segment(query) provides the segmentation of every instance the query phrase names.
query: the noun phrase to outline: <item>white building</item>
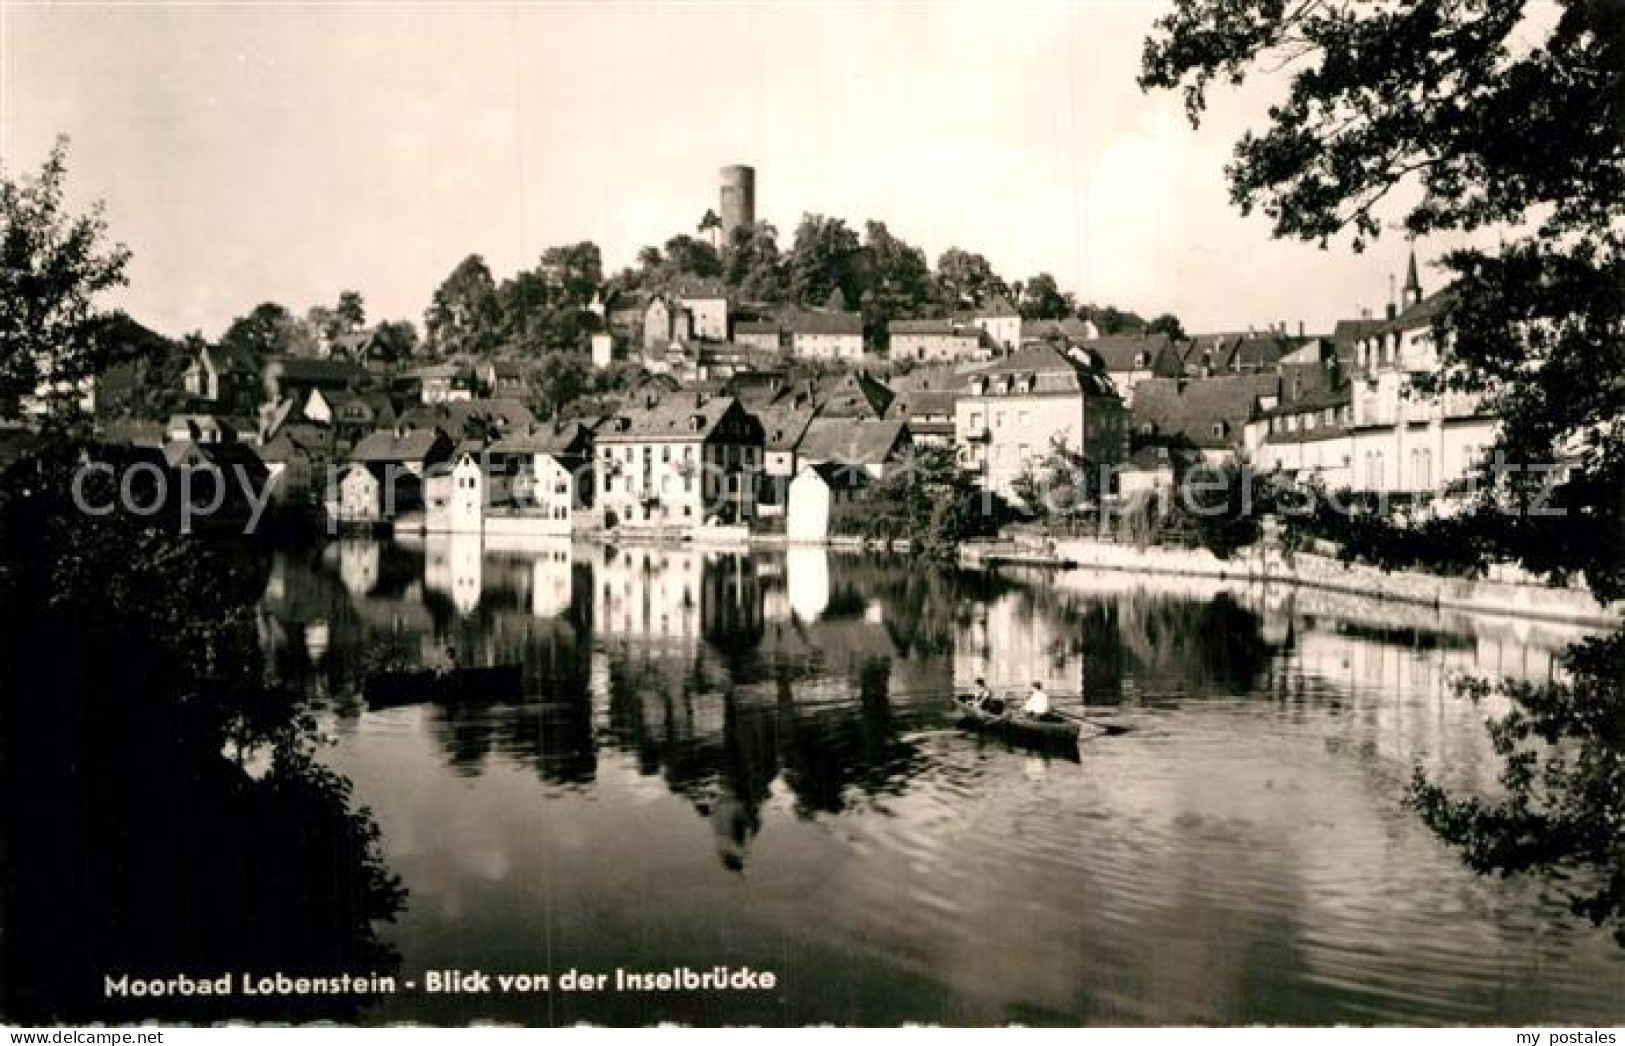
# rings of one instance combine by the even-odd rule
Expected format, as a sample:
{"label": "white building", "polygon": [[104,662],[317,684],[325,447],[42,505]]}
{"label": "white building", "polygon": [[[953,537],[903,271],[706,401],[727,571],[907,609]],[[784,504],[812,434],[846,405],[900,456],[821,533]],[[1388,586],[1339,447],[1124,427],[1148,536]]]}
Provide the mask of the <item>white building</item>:
{"label": "white building", "polygon": [[1439,495],[1470,473],[1494,444],[1500,421],[1485,411],[1481,396],[1448,390],[1441,395],[1424,394],[1412,387],[1416,375],[1436,372],[1441,360],[1431,324],[1450,301],[1448,290],[1423,299],[1413,256],[1404,292],[1403,311],[1363,334],[1356,343],[1352,399],[1351,488],[1357,491],[1386,494]]}
{"label": "white building", "polygon": [[846,468],[830,463],[804,466],[789,486],[786,513],[786,537],[792,543],[820,543],[826,541],[831,532],[832,518],[837,508],[856,499],[869,484],[869,474],[863,470]]}
{"label": "white building", "polygon": [[975,375],[955,405],[955,440],[961,466],[980,473],[988,489],[1005,497],[1014,497],[1012,483],[1032,465],[1049,454],[1056,439],[1067,451],[1099,466],[1119,463],[1126,454],[1128,435],[1126,410],[1107,379],[1048,343],[1026,347]]}
{"label": "white building", "polygon": [[758,482],[763,470],[763,432],[761,423],[731,397],[708,397],[703,394],[673,394],[663,402],[622,411],[597,434],[594,478],[596,495],[605,528],[621,525],[693,528],[713,518],[737,522],[754,517]]}

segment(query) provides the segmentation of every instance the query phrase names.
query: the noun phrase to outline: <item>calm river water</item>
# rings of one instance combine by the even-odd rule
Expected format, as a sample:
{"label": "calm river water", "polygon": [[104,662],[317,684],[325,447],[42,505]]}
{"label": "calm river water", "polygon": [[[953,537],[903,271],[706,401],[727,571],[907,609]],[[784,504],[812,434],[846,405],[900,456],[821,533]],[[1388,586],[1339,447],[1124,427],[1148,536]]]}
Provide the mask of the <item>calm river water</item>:
{"label": "calm river water", "polygon": [[[1572,632],[1546,625],[1460,618],[1347,597],[1115,574],[948,574],[901,561],[794,550],[778,554],[557,544],[498,550],[460,539],[411,543],[348,541],[277,557],[264,601],[263,630],[276,672],[317,697],[336,741],[326,756],[378,819],[384,858],[408,891],[405,911],[385,934],[401,953],[404,979],[447,968],[504,973],[747,967],[776,973],[772,992],[398,996],[365,1014],[372,1021],[1048,1023],[1617,1023],[1625,1018],[1625,952],[1532,885],[1476,878],[1401,805],[1411,767],[1421,762],[1466,787],[1491,787],[1496,772],[1478,710],[1449,691],[1451,674],[1467,671],[1543,679]],[[1035,681],[1123,731],[1082,744],[1078,759],[1037,756],[957,731],[944,697],[977,676],[1014,689]],[[463,664],[523,663],[530,700],[470,710],[417,706],[375,713],[356,708],[351,680],[382,657],[427,663],[454,644]]]}

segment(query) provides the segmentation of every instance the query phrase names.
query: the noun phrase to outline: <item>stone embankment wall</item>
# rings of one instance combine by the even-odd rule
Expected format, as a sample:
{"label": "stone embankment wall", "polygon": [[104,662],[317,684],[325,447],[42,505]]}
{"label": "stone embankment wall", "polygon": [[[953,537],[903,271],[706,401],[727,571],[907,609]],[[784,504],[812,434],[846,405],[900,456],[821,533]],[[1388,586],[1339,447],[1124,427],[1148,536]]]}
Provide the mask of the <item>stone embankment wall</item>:
{"label": "stone embankment wall", "polygon": [[995,545],[967,546],[967,563],[1050,562],[1079,568],[1243,580],[1252,583],[1301,585],[1447,609],[1500,614],[1603,628],[1618,627],[1625,619],[1625,602],[1603,606],[1585,587],[1554,587],[1507,569],[1497,570],[1491,577],[1475,579],[1446,577],[1411,571],[1388,572],[1361,564],[1344,565],[1329,555],[1299,552],[1289,557],[1276,548],[1257,546],[1245,549],[1229,560],[1221,560],[1205,549],[1135,545],[1087,539],[1061,539],[1050,542],[1025,537]]}

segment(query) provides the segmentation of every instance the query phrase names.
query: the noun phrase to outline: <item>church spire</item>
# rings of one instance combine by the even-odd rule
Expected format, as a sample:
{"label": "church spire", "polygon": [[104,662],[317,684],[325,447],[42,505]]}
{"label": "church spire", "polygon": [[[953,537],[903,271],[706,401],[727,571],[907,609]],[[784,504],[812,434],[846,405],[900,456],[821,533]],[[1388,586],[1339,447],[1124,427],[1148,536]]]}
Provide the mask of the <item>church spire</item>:
{"label": "church spire", "polygon": [[1409,258],[1407,275],[1403,290],[1402,304],[1404,308],[1412,307],[1421,301],[1422,295],[1414,247],[1412,247]]}

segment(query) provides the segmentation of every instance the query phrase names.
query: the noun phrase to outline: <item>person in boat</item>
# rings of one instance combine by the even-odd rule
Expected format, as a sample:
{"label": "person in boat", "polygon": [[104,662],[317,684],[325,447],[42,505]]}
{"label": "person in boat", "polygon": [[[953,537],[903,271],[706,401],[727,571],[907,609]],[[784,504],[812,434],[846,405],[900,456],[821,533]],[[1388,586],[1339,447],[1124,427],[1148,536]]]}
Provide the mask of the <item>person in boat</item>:
{"label": "person in boat", "polygon": [[969,706],[976,711],[994,715],[1001,715],[1004,711],[1004,702],[996,698],[985,682],[985,678],[979,677],[975,680],[975,685],[968,699]]}
{"label": "person in boat", "polygon": [[455,673],[459,666],[456,645],[448,645],[445,649],[444,654],[436,668],[437,675],[445,676]]}
{"label": "person in boat", "polygon": [[1049,697],[1043,688],[1041,682],[1035,681],[1023,706],[1023,714],[1030,718],[1037,719],[1051,719],[1051,705]]}

